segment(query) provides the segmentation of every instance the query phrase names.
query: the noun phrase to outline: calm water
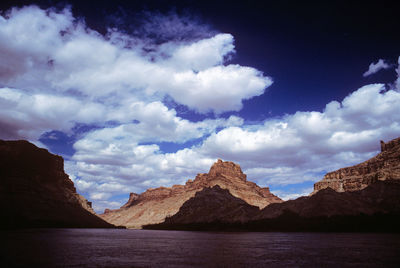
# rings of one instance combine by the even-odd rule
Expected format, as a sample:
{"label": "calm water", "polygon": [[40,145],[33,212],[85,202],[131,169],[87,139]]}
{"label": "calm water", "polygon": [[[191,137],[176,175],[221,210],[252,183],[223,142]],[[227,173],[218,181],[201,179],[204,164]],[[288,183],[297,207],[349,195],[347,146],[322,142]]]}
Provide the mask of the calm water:
{"label": "calm water", "polygon": [[1,232],[1,267],[185,267],[189,266],[204,267],[382,267],[400,267],[400,235],[386,234],[368,234],[340,233],[336,234],[320,233],[236,233],[130,230],[86,229],[41,229],[39,230],[23,230],[8,232]]}

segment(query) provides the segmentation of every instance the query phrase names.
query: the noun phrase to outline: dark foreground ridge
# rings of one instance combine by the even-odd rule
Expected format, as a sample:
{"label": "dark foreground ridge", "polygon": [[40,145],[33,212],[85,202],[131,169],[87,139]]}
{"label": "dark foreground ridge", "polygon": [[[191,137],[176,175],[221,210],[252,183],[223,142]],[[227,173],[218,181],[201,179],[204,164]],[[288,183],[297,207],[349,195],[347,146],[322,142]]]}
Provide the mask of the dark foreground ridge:
{"label": "dark foreground ridge", "polygon": [[0,223],[0,228],[40,228],[44,227],[49,228],[55,227],[64,228],[113,228],[115,226],[106,222],[94,214],[94,212],[91,207],[91,203],[77,193],[73,183],[64,171],[64,162],[61,156],[54,155],[26,141],[6,141],[0,140],[0,207],[2,215]]}
{"label": "dark foreground ridge", "polygon": [[[218,195],[225,195],[225,199],[233,199],[229,192],[222,193],[217,189],[205,189],[194,197],[186,202],[177,214],[166,219],[164,223],[144,226],[144,229],[187,230],[230,231],[294,231],[298,232],[306,231],[343,232],[399,232],[400,216],[400,181],[379,181],[360,191],[339,193],[331,189],[324,189],[309,197],[304,197],[281,203],[272,204],[263,209],[255,212],[251,206],[242,206],[231,212],[231,217],[226,217],[228,209],[224,209],[224,204],[220,204],[218,213],[210,213],[208,217],[204,216],[219,204],[220,196],[216,200],[211,196],[206,199],[199,198],[211,191],[218,192]],[[237,215],[243,215],[250,216],[245,220]]]}
{"label": "dark foreground ridge", "polygon": [[182,205],[178,213],[166,219],[163,223],[150,225],[143,227],[149,229],[202,230],[235,230],[258,231],[342,231],[399,232],[400,216],[400,137],[386,143],[381,141],[381,153],[374,157],[358,165],[341,169],[327,174],[322,181],[315,184],[313,195],[279,203],[273,203],[257,211],[252,208],[232,199],[230,192],[215,188],[203,190]]}

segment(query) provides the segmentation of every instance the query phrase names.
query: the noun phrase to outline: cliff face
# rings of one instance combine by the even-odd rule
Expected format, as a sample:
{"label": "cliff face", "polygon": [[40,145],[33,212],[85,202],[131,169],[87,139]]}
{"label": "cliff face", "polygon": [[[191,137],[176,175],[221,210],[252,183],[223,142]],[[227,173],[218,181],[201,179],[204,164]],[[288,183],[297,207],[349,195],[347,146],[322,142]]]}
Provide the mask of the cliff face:
{"label": "cliff face", "polygon": [[343,168],[326,174],[322,180],[314,184],[314,193],[321,190],[329,187],[338,192],[353,191],[360,190],[377,181],[392,180],[400,180],[400,138],[385,143],[381,140],[381,153],[370,159],[360,164],[350,167]]}
{"label": "cliff face", "polygon": [[219,186],[223,189],[227,189],[233,196],[242,199],[251,205],[263,208],[271,203],[282,202],[282,200],[270,193],[269,188],[261,188],[254,183],[247,181],[246,176],[242,171],[239,165],[229,162],[218,160],[211,168],[209,173],[198,174],[194,180],[188,180],[185,185],[175,185],[171,188],[163,187],[148,190],[138,196],[134,194],[131,195],[128,202],[122,207],[116,210],[109,210],[100,216],[107,221],[116,225],[126,226],[132,228],[140,228],[144,225],[163,222],[167,216],[171,216],[177,213],[181,207],[186,201],[195,196],[196,192],[200,191],[208,187]]}
{"label": "cliff face", "polygon": [[0,226],[13,227],[114,227],[95,215],[90,203],[84,197],[77,194],[73,183],[64,171],[64,165],[62,157],[51,154],[46,149],[41,149],[26,141],[4,141],[0,140],[0,205],[3,216]]}

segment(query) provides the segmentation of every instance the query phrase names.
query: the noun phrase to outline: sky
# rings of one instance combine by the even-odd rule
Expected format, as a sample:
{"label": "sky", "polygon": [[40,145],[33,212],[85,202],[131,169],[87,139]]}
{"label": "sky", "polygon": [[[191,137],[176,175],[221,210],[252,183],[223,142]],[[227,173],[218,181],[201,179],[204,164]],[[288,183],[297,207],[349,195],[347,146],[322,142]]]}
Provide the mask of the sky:
{"label": "sky", "polygon": [[218,158],[240,164],[248,179],[286,199],[309,194],[315,182],[321,180],[326,172],[365,161],[379,152],[379,140],[387,141],[400,136],[400,19],[394,1],[382,1],[373,3],[336,1],[332,3],[317,1],[172,1],[16,1],[1,1],[0,11],[0,140],[25,139],[64,157],[66,170],[79,192],[92,202],[96,211],[101,212],[106,208],[117,208],[127,201],[130,192],[140,193],[149,188],[182,184],[207,171]]}

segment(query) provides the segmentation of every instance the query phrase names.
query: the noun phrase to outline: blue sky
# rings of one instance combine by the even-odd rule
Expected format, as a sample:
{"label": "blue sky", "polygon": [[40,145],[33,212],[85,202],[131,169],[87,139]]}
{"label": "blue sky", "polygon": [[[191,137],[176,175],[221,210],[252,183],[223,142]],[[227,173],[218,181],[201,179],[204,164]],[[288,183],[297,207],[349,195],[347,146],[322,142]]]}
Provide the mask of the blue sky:
{"label": "blue sky", "polygon": [[66,170],[80,193],[93,202],[96,211],[118,207],[127,200],[129,192],[141,192],[150,187],[167,186],[183,183],[208,169],[219,158],[239,163],[251,181],[270,187],[273,192],[286,199],[308,194],[312,189],[313,183],[321,179],[326,172],[363,161],[379,152],[379,140],[389,140],[400,136],[400,81],[399,76],[400,36],[398,32],[399,21],[394,3],[386,2],[380,4],[330,3],[283,1],[279,3],[260,1],[138,1],[97,1],[95,5],[88,1],[4,1],[0,6],[0,139],[26,139],[64,157]]}

